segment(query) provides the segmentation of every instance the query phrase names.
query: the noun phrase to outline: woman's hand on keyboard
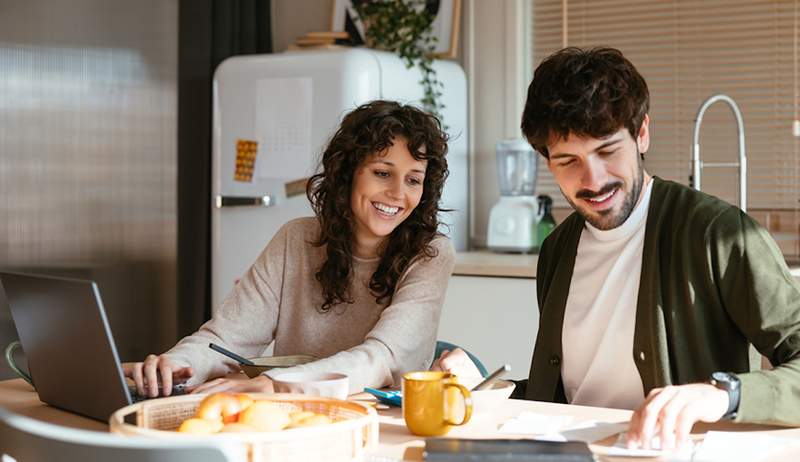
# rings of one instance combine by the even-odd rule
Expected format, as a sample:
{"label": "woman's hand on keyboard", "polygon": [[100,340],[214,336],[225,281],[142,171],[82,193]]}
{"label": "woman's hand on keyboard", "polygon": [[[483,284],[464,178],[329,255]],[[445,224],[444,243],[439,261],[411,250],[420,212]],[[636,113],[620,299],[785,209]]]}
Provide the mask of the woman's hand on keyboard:
{"label": "woman's hand on keyboard", "polygon": [[158,397],[160,391],[163,396],[169,396],[172,392],[173,384],[177,384],[182,383],[189,379],[193,374],[192,368],[178,364],[165,355],[156,355],[150,354],[143,362],[127,363],[122,364],[125,376],[131,378],[135,383],[137,391],[140,395],[152,397]]}

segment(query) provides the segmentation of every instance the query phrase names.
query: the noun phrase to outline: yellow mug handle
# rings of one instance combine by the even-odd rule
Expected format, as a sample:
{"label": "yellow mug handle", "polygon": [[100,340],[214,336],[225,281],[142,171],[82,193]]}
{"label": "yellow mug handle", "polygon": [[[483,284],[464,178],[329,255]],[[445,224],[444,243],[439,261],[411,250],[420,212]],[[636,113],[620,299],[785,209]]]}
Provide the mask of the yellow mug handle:
{"label": "yellow mug handle", "polygon": [[446,394],[447,388],[452,387],[457,387],[463,397],[464,401],[465,409],[464,417],[462,421],[458,423],[450,420],[446,416],[445,421],[448,425],[458,426],[466,424],[470,420],[473,409],[473,405],[471,397],[469,390],[462,385],[458,383],[445,383],[444,386],[445,390],[444,391]]}
{"label": "yellow mug handle", "polygon": [[18,367],[13,358],[13,354],[16,349],[21,348],[21,343],[17,340],[12,342],[6,347],[5,352],[5,358],[10,368],[24,380],[32,386],[34,386],[33,384],[32,377],[27,373]]}

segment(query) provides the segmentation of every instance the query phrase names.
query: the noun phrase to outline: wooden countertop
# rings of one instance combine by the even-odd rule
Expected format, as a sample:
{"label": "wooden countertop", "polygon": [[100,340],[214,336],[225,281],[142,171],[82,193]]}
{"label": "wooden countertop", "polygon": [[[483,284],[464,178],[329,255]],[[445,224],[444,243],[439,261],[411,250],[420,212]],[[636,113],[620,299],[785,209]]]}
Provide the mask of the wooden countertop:
{"label": "wooden countertop", "polygon": [[[456,252],[456,264],[452,275],[459,276],[500,277],[535,279],[538,260],[538,254],[526,254],[496,253],[486,249]],[[800,263],[792,261],[789,266],[792,275],[800,280]]]}
{"label": "wooden countertop", "polygon": [[455,269],[453,275],[461,276],[505,277],[535,279],[538,259],[538,254],[523,254],[497,253],[484,249],[472,251],[457,252]]}

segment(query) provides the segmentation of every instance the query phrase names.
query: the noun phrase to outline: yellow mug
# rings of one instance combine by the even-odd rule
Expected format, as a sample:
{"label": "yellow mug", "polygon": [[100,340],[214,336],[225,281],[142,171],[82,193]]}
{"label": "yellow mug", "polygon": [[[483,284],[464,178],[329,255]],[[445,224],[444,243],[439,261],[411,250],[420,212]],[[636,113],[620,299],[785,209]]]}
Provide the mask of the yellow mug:
{"label": "yellow mug", "polygon": [[[470,392],[462,385],[457,382],[457,377],[450,373],[434,371],[409,372],[403,376],[402,387],[402,409],[404,420],[411,433],[421,436],[438,436],[446,434],[452,427],[465,424],[470,420],[473,408]],[[460,423],[453,420],[453,412],[463,408],[463,418]],[[463,397],[463,406],[460,406],[459,395]]]}

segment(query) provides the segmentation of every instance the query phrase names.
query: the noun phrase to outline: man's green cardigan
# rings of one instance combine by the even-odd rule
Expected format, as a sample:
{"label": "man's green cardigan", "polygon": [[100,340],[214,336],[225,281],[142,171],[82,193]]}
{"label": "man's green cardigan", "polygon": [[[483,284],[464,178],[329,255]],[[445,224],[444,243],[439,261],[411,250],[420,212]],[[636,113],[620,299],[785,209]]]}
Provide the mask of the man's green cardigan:
{"label": "man's green cardigan", "polygon": [[[800,287],[789,271],[781,252],[767,231],[741,210],[716,198],[679,184],[655,177],[646,226],[632,356],[637,366],[646,395],[653,388],[706,381],[714,371],[736,372],[742,383],[737,421],[800,425]],[[537,272],[537,292],[540,311],[540,323],[528,382],[520,382],[518,396],[533,400],[565,402],[561,373],[562,348],[562,325],[577,249],[585,221],[574,212],[548,237],[541,249]],[[772,362],[774,370],[761,371],[751,366],[750,343]]]}

